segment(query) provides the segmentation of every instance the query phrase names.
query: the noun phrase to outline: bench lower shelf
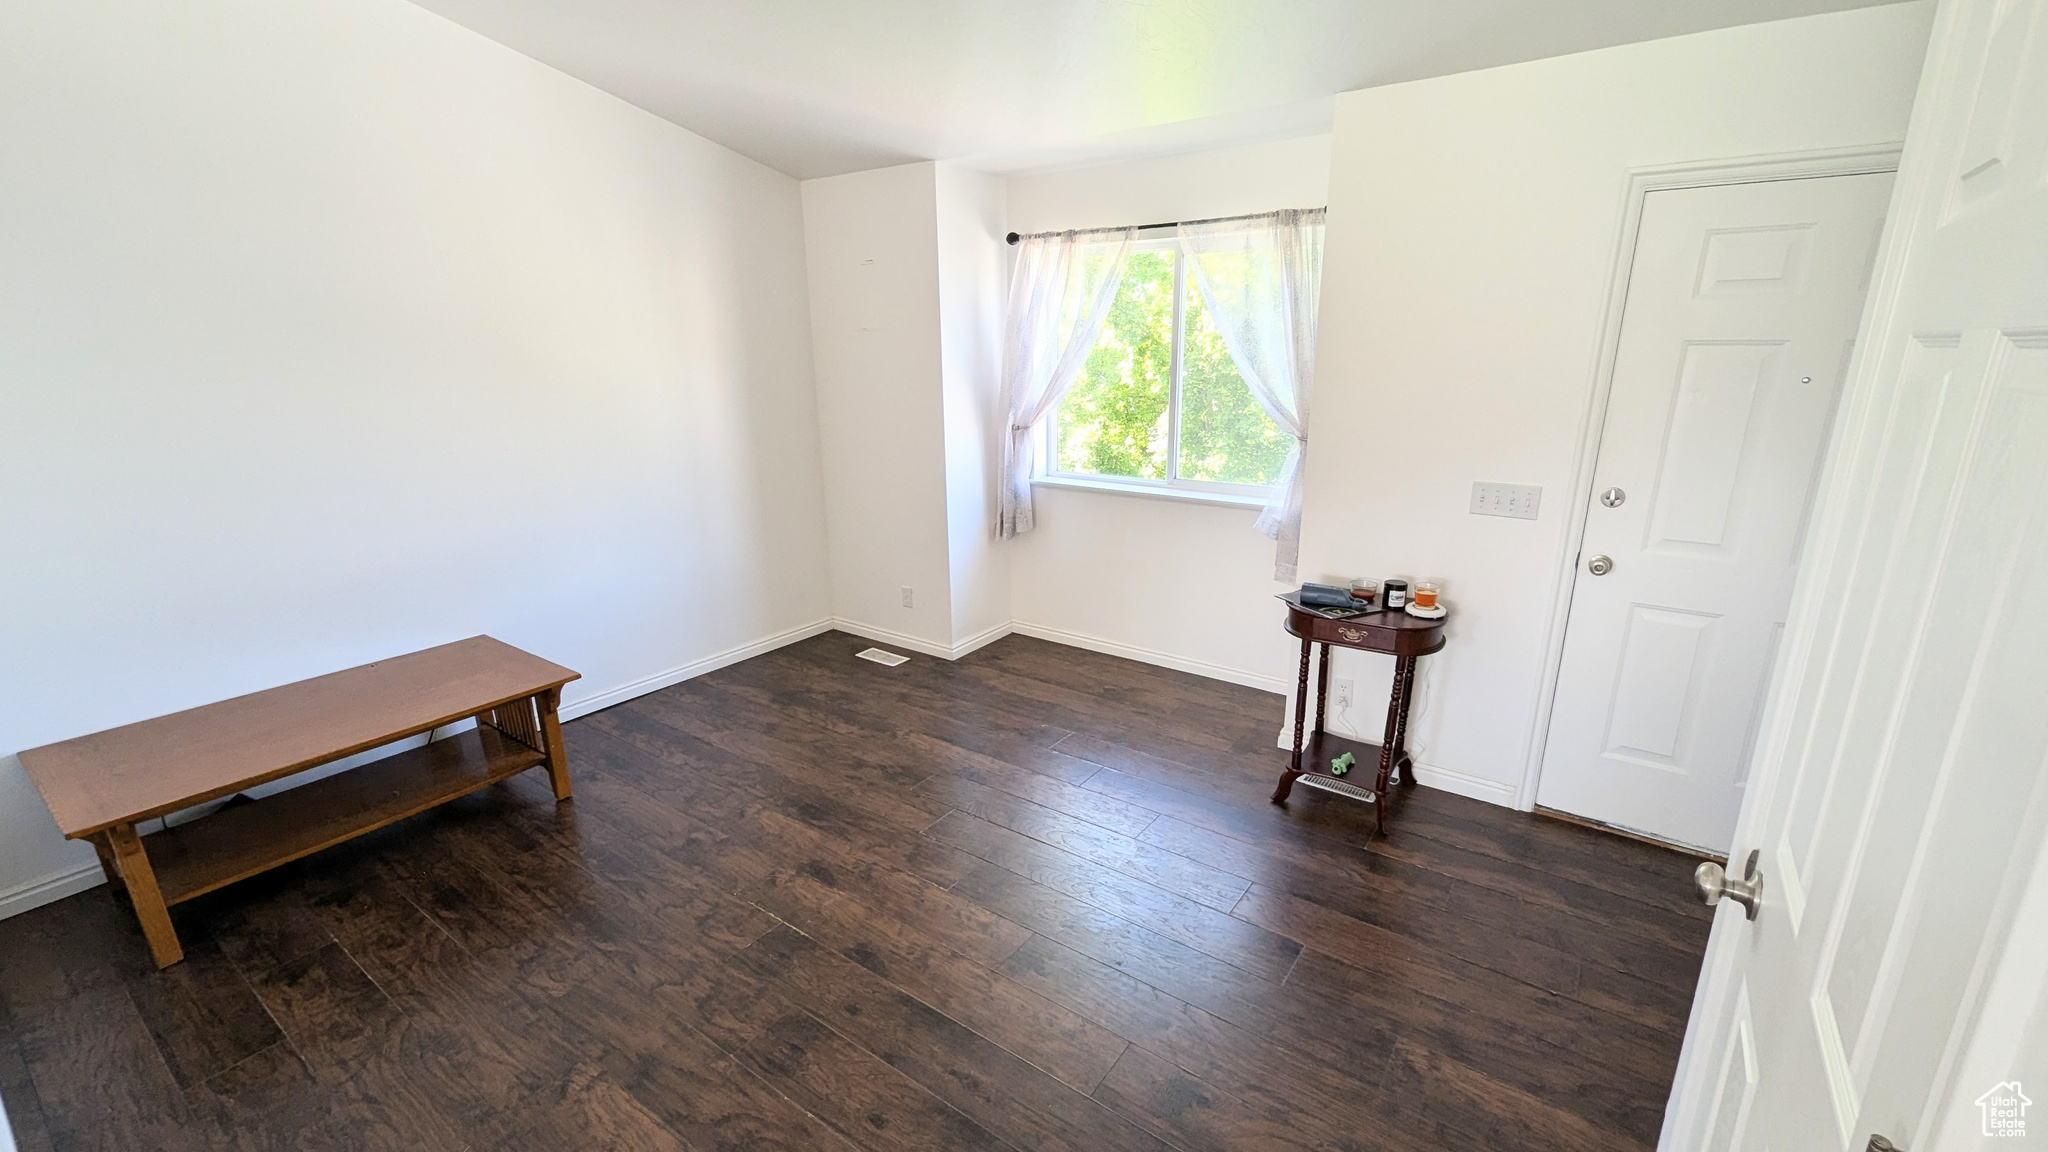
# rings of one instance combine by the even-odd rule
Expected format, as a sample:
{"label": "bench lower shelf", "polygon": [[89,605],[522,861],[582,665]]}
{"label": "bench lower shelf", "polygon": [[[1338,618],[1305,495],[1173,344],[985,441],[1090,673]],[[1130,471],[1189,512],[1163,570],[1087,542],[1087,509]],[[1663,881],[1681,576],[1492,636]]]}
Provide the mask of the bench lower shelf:
{"label": "bench lower shelf", "polygon": [[235,806],[146,838],[145,843],[165,904],[176,904],[455,799],[545,762],[546,756],[489,728],[479,728],[388,757],[243,805]]}

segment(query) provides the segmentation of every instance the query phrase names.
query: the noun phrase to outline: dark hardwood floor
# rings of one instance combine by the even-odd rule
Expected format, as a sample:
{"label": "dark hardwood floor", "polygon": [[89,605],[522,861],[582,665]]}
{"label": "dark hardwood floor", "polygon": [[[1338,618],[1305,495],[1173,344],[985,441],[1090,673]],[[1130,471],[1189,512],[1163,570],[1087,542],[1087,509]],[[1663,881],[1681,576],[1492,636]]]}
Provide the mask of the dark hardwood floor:
{"label": "dark hardwood floor", "polygon": [[0,1086],[23,1152],[45,1149],[1063,1149],[1643,1149],[1653,1147],[1706,935],[1707,909],[1686,903],[1691,860],[1644,845],[1422,788],[1403,789],[1378,841],[1368,807],[1299,788],[1286,810],[1266,803],[1279,765],[1277,696],[1017,636],[954,663],[920,657],[893,670],[852,658],[868,642],[833,632],[567,724],[576,801],[557,808],[543,776],[529,775],[174,910],[189,960],[158,973],[129,912],[102,888],[0,922]]}

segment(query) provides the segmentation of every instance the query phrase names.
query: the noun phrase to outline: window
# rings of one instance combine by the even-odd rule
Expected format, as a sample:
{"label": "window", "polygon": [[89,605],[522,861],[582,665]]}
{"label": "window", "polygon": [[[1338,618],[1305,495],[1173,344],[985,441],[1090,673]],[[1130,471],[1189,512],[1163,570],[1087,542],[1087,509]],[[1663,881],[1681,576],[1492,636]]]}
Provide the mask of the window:
{"label": "window", "polygon": [[1265,495],[1279,478],[1291,441],[1256,402],[1188,277],[1175,240],[1146,242],[1133,252],[1102,331],[1081,372],[1055,410],[1050,425],[1047,474],[1159,488]]}

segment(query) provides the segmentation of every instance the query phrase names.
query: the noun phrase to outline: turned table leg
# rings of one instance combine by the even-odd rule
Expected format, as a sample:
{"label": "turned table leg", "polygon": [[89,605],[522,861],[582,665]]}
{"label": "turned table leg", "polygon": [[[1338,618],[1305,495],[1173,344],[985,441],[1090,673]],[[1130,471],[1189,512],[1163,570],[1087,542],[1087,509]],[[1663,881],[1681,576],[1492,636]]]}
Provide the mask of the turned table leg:
{"label": "turned table leg", "polygon": [[183,953],[163,897],[143,846],[132,824],[117,824],[108,829],[106,835],[137,916],[157,966],[164,968],[183,960]]}
{"label": "turned table leg", "polygon": [[1330,645],[1325,643],[1320,646],[1320,653],[1316,678],[1316,707],[1312,743],[1319,744],[1326,731],[1326,709],[1329,692]]}
{"label": "turned table leg", "polygon": [[558,802],[571,799],[571,786],[563,737],[558,714],[560,689],[549,689],[537,698],[547,765],[555,797]]}
{"label": "turned table leg", "polygon": [[1384,833],[1385,819],[1385,804],[1389,781],[1405,719],[1406,699],[1403,673],[1408,660],[1397,658],[1374,786],[1377,828]]}
{"label": "turned table leg", "polygon": [[1406,754],[1406,737],[1409,715],[1414,694],[1414,681],[1419,657],[1404,657],[1398,662],[1397,675],[1401,704],[1395,734],[1392,764],[1393,772],[1401,774],[1402,783],[1413,783],[1412,758]]}
{"label": "turned table leg", "polygon": [[1308,689],[1313,641],[1303,638],[1295,703],[1291,753],[1288,766],[1281,775],[1271,801],[1276,804],[1284,802],[1288,798],[1294,781],[1301,773]]}

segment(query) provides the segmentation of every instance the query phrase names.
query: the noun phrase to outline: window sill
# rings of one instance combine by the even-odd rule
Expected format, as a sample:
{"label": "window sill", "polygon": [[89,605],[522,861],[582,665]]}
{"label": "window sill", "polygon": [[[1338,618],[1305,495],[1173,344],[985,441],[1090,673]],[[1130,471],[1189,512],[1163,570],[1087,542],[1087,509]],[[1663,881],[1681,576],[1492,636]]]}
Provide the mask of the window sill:
{"label": "window sill", "polygon": [[1205,504],[1256,510],[1264,507],[1267,501],[1265,496],[1116,482],[1067,476],[1032,478],[1033,485],[1188,503]]}

